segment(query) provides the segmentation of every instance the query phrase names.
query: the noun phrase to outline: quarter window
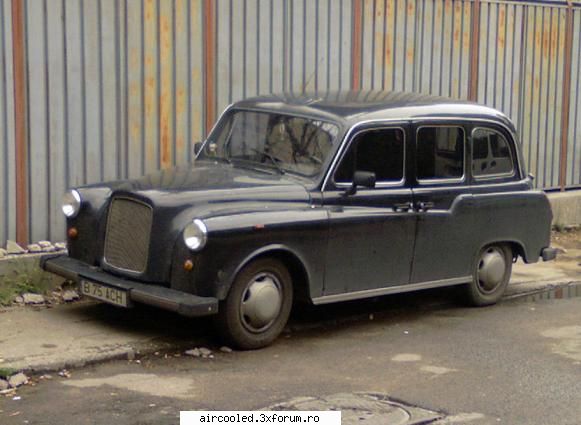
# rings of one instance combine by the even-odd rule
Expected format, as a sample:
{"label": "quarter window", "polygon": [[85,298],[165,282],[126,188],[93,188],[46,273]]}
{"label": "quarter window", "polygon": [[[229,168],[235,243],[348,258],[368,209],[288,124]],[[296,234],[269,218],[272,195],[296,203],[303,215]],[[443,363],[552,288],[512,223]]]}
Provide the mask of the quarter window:
{"label": "quarter window", "polygon": [[461,179],[464,173],[464,130],[460,127],[452,127],[439,126],[435,127],[421,127],[417,133],[417,180],[452,179]]}
{"label": "quarter window", "polygon": [[472,144],[473,148],[472,161],[472,172],[475,177],[481,177],[512,174],[514,169],[513,162],[509,145],[506,139],[502,134],[495,130],[482,128],[476,128],[472,134]]}
{"label": "quarter window", "polygon": [[351,183],[355,171],[363,171],[374,172],[376,176],[376,182],[393,183],[399,182],[403,180],[404,172],[404,131],[400,128],[394,128],[390,129],[385,129],[371,130],[361,133],[355,137],[334,176],[336,183]]}

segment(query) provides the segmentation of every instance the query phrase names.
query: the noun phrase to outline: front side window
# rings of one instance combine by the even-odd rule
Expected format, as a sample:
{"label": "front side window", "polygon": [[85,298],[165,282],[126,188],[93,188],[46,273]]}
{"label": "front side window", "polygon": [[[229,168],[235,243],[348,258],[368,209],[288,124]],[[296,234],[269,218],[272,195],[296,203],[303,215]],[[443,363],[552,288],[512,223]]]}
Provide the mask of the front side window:
{"label": "front side window", "polygon": [[204,159],[221,159],[233,162],[240,161],[252,166],[265,166],[278,169],[283,172],[289,172],[308,177],[315,177],[322,171],[322,167],[330,152],[339,131],[338,125],[324,121],[271,112],[262,112],[235,110],[225,116],[217,126],[217,130],[198,157]]}
{"label": "front side window", "polygon": [[355,171],[366,171],[375,173],[377,183],[395,183],[403,180],[404,172],[404,131],[400,128],[369,130],[356,135],[335,174],[334,178],[336,183],[351,183]]}
{"label": "front side window", "polygon": [[419,181],[424,180],[438,180],[461,179],[464,174],[464,131],[462,127],[442,126],[434,126],[432,127],[422,127],[418,129],[417,136],[417,154],[416,161],[417,177]]}
{"label": "front side window", "polygon": [[472,171],[474,177],[487,177],[512,174],[514,170],[513,161],[510,148],[508,142],[504,136],[496,130],[485,128],[475,128],[472,133]]}

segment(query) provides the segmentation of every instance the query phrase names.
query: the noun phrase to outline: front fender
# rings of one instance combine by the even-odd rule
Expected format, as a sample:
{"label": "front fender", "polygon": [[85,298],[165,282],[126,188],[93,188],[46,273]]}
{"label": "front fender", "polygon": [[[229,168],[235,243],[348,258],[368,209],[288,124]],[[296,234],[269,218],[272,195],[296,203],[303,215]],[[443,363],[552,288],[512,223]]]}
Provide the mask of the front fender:
{"label": "front fender", "polygon": [[[304,269],[308,282],[308,292],[311,298],[322,294],[325,263],[324,261],[328,238],[328,216],[325,210],[318,208],[305,207],[300,209],[256,212],[245,214],[235,214],[206,218],[204,221],[208,229],[208,241],[206,247],[199,253],[195,255],[195,295],[206,294],[222,300],[226,297],[237,273],[254,259],[272,253],[284,253],[297,259]],[[174,278],[172,274],[172,287],[174,287]]]}

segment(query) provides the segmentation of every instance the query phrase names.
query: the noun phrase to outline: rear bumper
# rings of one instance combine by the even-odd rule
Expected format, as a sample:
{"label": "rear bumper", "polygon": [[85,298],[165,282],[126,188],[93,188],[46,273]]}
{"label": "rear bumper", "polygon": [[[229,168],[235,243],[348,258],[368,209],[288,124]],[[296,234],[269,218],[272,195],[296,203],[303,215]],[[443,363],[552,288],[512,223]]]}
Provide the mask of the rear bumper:
{"label": "rear bumper", "polygon": [[184,316],[193,317],[210,315],[218,313],[218,299],[211,297],[201,297],[161,286],[146,284],[117,277],[77,260],[71,258],[66,255],[43,257],[40,262],[41,267],[45,270],[64,277],[78,283],[83,279],[99,283],[109,287],[127,292],[129,299],[137,303],[145,304],[172,311]]}
{"label": "rear bumper", "polygon": [[554,260],[557,256],[557,249],[548,247],[549,248],[543,248],[541,252],[541,256],[544,262],[545,261],[549,261]]}

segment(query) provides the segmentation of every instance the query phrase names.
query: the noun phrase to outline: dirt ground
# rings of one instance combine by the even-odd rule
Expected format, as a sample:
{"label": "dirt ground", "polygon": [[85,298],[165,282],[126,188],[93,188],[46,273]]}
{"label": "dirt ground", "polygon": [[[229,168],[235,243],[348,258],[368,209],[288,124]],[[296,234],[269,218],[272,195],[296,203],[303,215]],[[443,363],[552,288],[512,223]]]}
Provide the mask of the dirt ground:
{"label": "dirt ground", "polygon": [[574,229],[572,230],[556,231],[552,231],[551,239],[552,243],[555,247],[563,248],[567,250],[572,249],[581,249],[581,229]]}

